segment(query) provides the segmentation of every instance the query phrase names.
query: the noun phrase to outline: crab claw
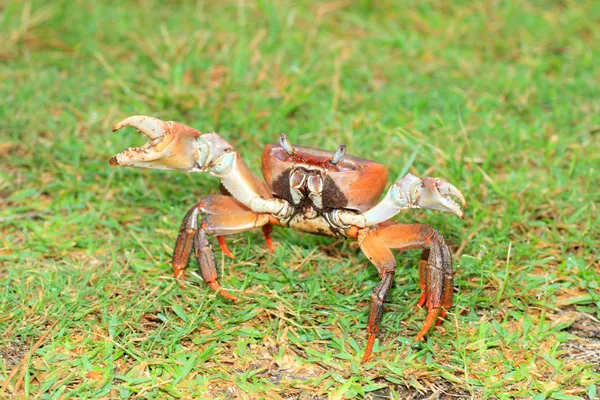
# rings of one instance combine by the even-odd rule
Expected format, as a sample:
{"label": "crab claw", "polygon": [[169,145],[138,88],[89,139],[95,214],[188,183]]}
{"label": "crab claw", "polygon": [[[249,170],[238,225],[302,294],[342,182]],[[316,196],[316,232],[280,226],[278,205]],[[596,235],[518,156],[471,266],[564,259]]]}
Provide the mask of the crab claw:
{"label": "crab claw", "polygon": [[201,135],[197,130],[177,122],[171,121],[166,122],[149,116],[131,116],[118,123],[113,127],[113,132],[126,127],[133,127],[148,138],[148,142],[141,147],[127,149],[111,158],[110,165],[117,166],[128,166],[145,168],[189,171],[196,166],[198,151],[196,141]]}
{"label": "crab claw", "polygon": [[466,202],[461,192],[453,185],[439,179],[430,177],[420,178],[411,174],[408,174],[393,185],[391,193],[393,199],[397,206],[401,207],[429,209],[447,212],[454,214],[463,219],[464,214],[459,204],[454,201],[453,197],[457,198],[461,203],[463,207],[466,207]]}

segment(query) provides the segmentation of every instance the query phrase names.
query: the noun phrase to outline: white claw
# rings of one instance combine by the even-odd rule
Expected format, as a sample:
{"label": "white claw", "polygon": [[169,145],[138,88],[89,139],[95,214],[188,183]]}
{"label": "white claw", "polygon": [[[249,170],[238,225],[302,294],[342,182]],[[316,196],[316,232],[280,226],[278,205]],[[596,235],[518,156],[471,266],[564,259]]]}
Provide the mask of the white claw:
{"label": "white claw", "polygon": [[169,131],[169,124],[166,122],[159,119],[147,116],[136,115],[127,118],[114,125],[113,131],[117,131],[127,126],[133,127],[152,140],[160,139]]}
{"label": "white claw", "polygon": [[383,200],[374,207],[363,214],[365,218],[367,226],[375,225],[389,219],[404,209],[415,208],[436,210],[451,213],[463,219],[464,214],[459,205],[453,201],[452,196],[458,198],[465,207],[466,202],[462,194],[457,188],[450,184],[439,179],[430,177],[420,178],[409,173],[395,183],[390,189],[388,193]]}
{"label": "white claw", "polygon": [[457,197],[465,204],[461,193],[455,187],[448,183],[436,178],[426,177],[421,179],[424,185],[418,204],[422,208],[430,209],[453,213],[459,217],[462,218],[464,214],[459,205],[455,202],[453,200],[450,195],[454,195],[458,193]]}
{"label": "white claw", "polygon": [[466,207],[466,201],[464,197],[460,191],[453,185],[449,183],[442,181],[438,179],[436,182],[436,186],[437,186],[439,191],[442,196],[447,196],[451,195],[456,197],[460,200],[463,207]]}

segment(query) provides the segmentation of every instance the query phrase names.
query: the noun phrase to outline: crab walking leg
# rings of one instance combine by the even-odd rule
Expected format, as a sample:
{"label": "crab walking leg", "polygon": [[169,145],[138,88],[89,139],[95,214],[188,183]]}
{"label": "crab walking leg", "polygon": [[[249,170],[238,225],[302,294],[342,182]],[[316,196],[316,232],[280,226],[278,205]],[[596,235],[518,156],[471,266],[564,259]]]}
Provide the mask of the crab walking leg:
{"label": "crab walking leg", "polygon": [[415,340],[421,340],[432,326],[445,316],[447,310],[452,306],[453,284],[453,278],[451,254],[445,242],[440,234],[430,226],[417,224],[411,225],[395,224],[382,224],[375,234],[390,248],[403,251],[413,249],[424,249],[419,266],[419,282],[423,292],[419,300],[419,305],[426,305],[428,312],[425,322],[420,332],[416,335]]}
{"label": "crab walking leg", "polygon": [[[205,244],[203,239],[199,235],[199,231],[204,236],[217,236],[217,238],[246,231],[264,226],[269,222],[268,216],[254,213],[230,196],[218,195],[210,195],[201,200],[198,204],[191,208],[183,219],[179,235],[176,242],[172,263],[176,279],[183,277],[183,271],[187,265],[192,249],[195,248],[197,257],[200,264],[202,275],[206,282],[212,287],[217,285],[215,274],[211,266],[211,259],[208,253],[212,254],[212,249]],[[198,253],[200,244],[204,248]],[[202,222],[198,221],[202,216]]]}
{"label": "crab walking leg", "polygon": [[[419,278],[419,285],[422,291],[421,295],[417,303],[419,307],[423,307],[426,303],[427,281],[427,268],[429,256],[430,253],[428,248],[422,251],[421,258],[419,262],[418,270]],[[440,322],[438,319],[438,323]]]}
{"label": "crab walking leg", "polygon": [[275,252],[275,247],[272,240],[271,235],[272,230],[273,232],[273,228],[272,224],[268,223],[262,227],[263,232],[267,249],[271,252]]}
{"label": "crab walking leg", "polygon": [[235,257],[229,248],[225,240],[224,236],[220,235],[221,236],[217,236],[218,243],[221,250],[225,255],[231,259],[235,259]]}
{"label": "crab walking leg", "polygon": [[361,362],[366,362],[370,355],[374,344],[379,327],[383,311],[383,306],[386,298],[393,284],[396,265],[395,257],[382,239],[377,236],[371,231],[367,230],[359,232],[358,239],[360,248],[370,261],[374,264],[378,271],[381,279],[379,283],[374,289],[371,296],[367,326],[367,332],[368,336],[366,349]]}
{"label": "crab walking leg", "polygon": [[197,204],[188,211],[182,221],[178,236],[176,242],[172,260],[172,266],[175,278],[183,278],[184,274],[183,270],[187,267],[189,259],[193,246],[193,239],[198,227],[198,217],[200,213],[199,208],[200,204]]}
{"label": "crab walking leg", "polygon": [[[275,252],[275,247],[271,235],[273,229],[272,224],[268,223],[262,227],[262,229],[265,240],[266,249],[270,252]],[[229,248],[225,240],[225,236],[219,235],[217,237],[219,246],[224,254],[231,259],[235,259],[235,257]]]}
{"label": "crab walking leg", "polygon": [[201,227],[196,233],[194,237],[194,241],[195,255],[200,266],[201,275],[206,284],[217,293],[227,299],[235,301],[238,299],[237,298],[222,288],[217,279],[220,277],[211,246],[207,239],[204,227]]}
{"label": "crab walking leg", "polygon": [[[194,237],[198,229],[198,218],[202,213],[203,203],[198,203],[189,210],[183,218],[176,242],[172,260],[172,266],[175,278],[179,279],[184,277],[184,270],[187,266],[193,247]],[[227,255],[228,246],[223,252]],[[222,238],[222,236],[218,236],[218,238]]]}

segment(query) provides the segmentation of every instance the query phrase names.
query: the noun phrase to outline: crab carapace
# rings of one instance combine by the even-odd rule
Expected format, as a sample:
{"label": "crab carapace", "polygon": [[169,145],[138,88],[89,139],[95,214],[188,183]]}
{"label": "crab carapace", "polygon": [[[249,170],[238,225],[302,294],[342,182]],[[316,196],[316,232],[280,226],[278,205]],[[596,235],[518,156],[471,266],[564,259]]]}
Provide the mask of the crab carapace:
{"label": "crab carapace", "polygon": [[219,275],[208,236],[216,236],[224,253],[232,257],[223,236],[262,227],[268,247],[272,250],[271,232],[274,225],[327,236],[356,239],[361,250],[378,270],[380,280],[372,292],[367,327],[367,345],[362,360],[366,361],[371,353],[379,327],[385,299],[393,284],[396,262],[392,250],[422,249],[419,267],[419,282],[422,292],[417,305],[427,307],[427,318],[414,340],[420,340],[433,325],[441,321],[452,304],[452,262],[450,252],[441,235],[430,226],[419,224],[401,224],[389,220],[402,210],[413,208],[433,209],[452,213],[462,218],[463,212],[453,197],[466,206],[463,194],[452,185],[437,178],[421,178],[408,174],[393,184],[385,196],[379,201],[387,182],[387,168],[376,162],[347,155],[343,144],[334,152],[309,147],[293,146],[283,133],[278,143],[265,146],[262,156],[263,181],[248,168],[233,147],[216,133],[203,134],[188,126],[172,121],[166,122],[149,116],[132,116],[114,125],[114,131],[130,125],[149,138],[143,147],[126,149],[110,160],[111,165],[191,172],[206,172],[220,179],[225,194],[209,195],[203,198],[188,211],[183,220],[176,243],[172,261],[175,278],[181,278],[193,250],[198,262],[203,280],[222,297],[233,300],[237,298],[218,284]]}

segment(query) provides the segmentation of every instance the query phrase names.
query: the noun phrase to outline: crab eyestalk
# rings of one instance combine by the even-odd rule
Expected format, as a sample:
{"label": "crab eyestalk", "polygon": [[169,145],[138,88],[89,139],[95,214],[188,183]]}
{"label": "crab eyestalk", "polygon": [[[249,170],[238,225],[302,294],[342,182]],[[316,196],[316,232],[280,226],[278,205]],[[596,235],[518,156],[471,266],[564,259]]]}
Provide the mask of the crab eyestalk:
{"label": "crab eyestalk", "polygon": [[294,147],[292,145],[289,141],[287,137],[283,132],[280,137],[280,144],[281,146],[289,156],[294,155],[295,151]]}
{"label": "crab eyestalk", "polygon": [[330,161],[331,164],[335,165],[339,163],[341,161],[345,154],[346,150],[346,146],[343,144],[341,144],[334,155],[332,157]]}
{"label": "crab eyestalk", "polygon": [[117,166],[128,166],[145,168],[189,171],[193,169],[197,162],[198,151],[196,141],[202,134],[191,127],[172,121],[165,122],[159,119],[147,116],[131,116],[118,123],[113,127],[113,131],[117,131],[125,127],[133,127],[149,139],[147,143],[140,147],[127,149],[111,158],[110,165]]}

